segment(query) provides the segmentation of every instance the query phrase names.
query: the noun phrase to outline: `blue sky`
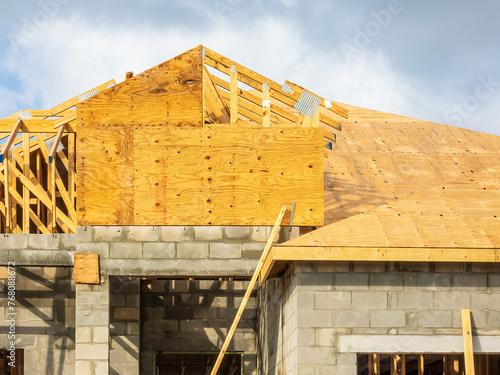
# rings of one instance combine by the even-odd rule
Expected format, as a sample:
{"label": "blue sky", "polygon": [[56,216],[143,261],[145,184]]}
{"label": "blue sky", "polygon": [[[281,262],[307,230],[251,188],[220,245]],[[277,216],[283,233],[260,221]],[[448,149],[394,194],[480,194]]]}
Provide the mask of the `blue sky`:
{"label": "blue sky", "polygon": [[48,108],[110,79],[123,80],[125,71],[140,72],[197,45],[202,44],[280,83],[288,79],[327,98],[342,102],[500,135],[500,122],[497,109],[500,103],[500,24],[497,20],[500,10],[500,2],[492,0],[471,1],[461,0],[372,0],[368,1],[284,0],[181,0],[103,1],[51,0],[29,1],[3,3],[0,17],[0,118],[22,109]]}

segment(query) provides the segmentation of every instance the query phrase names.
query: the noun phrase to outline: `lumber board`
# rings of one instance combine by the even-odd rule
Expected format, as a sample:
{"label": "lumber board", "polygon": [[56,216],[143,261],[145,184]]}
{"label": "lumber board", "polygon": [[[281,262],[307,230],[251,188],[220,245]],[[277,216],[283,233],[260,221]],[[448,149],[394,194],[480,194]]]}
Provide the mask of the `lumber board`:
{"label": "lumber board", "polygon": [[474,364],[474,357],[472,337],[471,312],[469,309],[461,309],[462,327],[463,335],[464,351],[465,375],[475,375]]}
{"label": "lumber board", "polygon": [[273,249],[273,256],[274,260],[296,260],[345,261],[396,261],[419,262],[498,262],[498,249],[494,248],[485,249],[481,248],[421,248],[409,247],[405,248],[401,247],[359,247],[350,246],[338,247],[315,247],[275,246]]}
{"label": "lumber board", "polygon": [[78,119],[77,126],[79,133],[87,126],[97,125],[135,125],[139,124],[185,126],[203,126],[203,86],[201,50],[201,45],[110,88],[77,105]]}
{"label": "lumber board", "polygon": [[80,284],[99,284],[99,254],[92,254],[74,253],[74,279],[75,283]]}
{"label": "lumber board", "polygon": [[[58,129],[55,129],[54,127],[57,120],[47,119],[29,119],[27,120],[22,120],[22,124],[19,131],[22,133],[57,133]],[[10,133],[12,129],[16,124],[18,120],[16,119],[0,119],[0,133]],[[65,132],[70,133],[76,132],[76,127],[75,121],[70,121],[66,126]]]}
{"label": "lumber board", "polygon": [[239,307],[235,318],[226,337],[223,345],[215,363],[210,374],[212,375],[216,375],[223,358],[228,348],[233,336],[239,322],[259,276],[265,260],[270,250],[278,232],[287,209],[285,204],[281,209],[261,256],[258,264],[255,270]]}

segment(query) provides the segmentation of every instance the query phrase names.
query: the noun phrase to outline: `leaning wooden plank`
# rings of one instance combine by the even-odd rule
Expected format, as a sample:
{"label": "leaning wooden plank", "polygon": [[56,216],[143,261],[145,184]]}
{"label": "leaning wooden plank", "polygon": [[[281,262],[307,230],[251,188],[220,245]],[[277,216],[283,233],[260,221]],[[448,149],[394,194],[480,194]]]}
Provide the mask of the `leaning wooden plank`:
{"label": "leaning wooden plank", "polygon": [[98,254],[88,254],[74,253],[74,279],[75,283],[80,284],[99,284],[99,258]]}
{"label": "leaning wooden plank", "polygon": [[[210,94],[215,101],[222,114],[225,119],[224,123],[230,123],[230,112],[229,110],[220,96],[219,90],[217,88],[213,80],[212,75],[208,71],[207,67],[204,67],[204,75],[206,87],[205,94],[206,98]],[[229,86],[228,89],[229,91]]]}
{"label": "leaning wooden plank", "polygon": [[271,105],[270,98],[270,94],[267,82],[266,81],[263,85],[262,109],[263,117],[263,126],[266,127],[270,127],[271,125],[271,114],[270,109]]}
{"label": "leaning wooden plank", "polygon": [[60,118],[56,120],[54,124],[54,128],[56,129],[67,124],[72,121],[76,120],[77,116],[76,115],[76,111],[71,111],[75,113],[70,113],[70,114]]}
{"label": "leaning wooden plank", "polygon": [[54,160],[55,154],[56,156],[57,149],[61,140],[65,128],[65,124],[63,124],[59,129],[55,138],[52,145],[51,149],[49,153],[49,157],[48,161],[50,165]]}
{"label": "leaning wooden plank", "polygon": [[278,233],[283,217],[286,211],[286,205],[282,207],[282,208],[274,225],[273,229],[261,256],[260,260],[251,280],[237,313],[220,352],[216,362],[211,372],[211,375],[216,375],[234,333],[245,308],[248,301],[253,290],[261,269],[266,258]]}
{"label": "leaning wooden plank", "polygon": [[472,338],[471,313],[469,309],[461,309],[462,327],[464,347],[464,355],[465,371],[465,375],[475,375],[474,364],[474,358]]}

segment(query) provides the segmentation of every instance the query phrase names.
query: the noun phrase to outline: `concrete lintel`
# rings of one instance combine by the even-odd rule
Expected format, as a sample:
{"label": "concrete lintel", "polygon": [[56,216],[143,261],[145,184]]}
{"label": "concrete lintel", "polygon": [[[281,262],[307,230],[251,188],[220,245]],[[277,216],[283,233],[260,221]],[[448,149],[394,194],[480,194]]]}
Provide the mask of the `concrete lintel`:
{"label": "concrete lintel", "polygon": [[[462,335],[456,335],[429,336],[419,335],[350,335],[348,336],[340,336],[338,343],[339,352],[348,353],[463,353],[464,349]],[[473,336],[473,347],[475,353],[498,353],[500,346],[500,336]]]}

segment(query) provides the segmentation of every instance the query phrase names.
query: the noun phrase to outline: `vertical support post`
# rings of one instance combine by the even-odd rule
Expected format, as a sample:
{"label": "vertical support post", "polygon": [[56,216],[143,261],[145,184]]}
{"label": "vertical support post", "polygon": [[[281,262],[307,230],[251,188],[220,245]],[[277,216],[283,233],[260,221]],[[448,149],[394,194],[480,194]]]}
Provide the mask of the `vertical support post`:
{"label": "vertical support post", "polygon": [[263,127],[270,127],[271,125],[271,118],[270,93],[269,88],[267,82],[263,82],[263,99],[262,103],[263,109]]}
{"label": "vertical support post", "polygon": [[10,233],[10,203],[9,184],[9,180],[8,176],[9,174],[8,157],[4,157],[3,161],[4,169],[4,182],[3,180],[4,186],[5,208],[5,233]]}
{"label": "vertical support post", "polygon": [[315,113],[313,117],[312,118],[312,127],[320,127],[320,109],[319,106]]}
{"label": "vertical support post", "polygon": [[406,355],[404,354],[402,354],[401,359],[401,375],[406,375]]}
{"label": "vertical support post", "polygon": [[399,355],[396,354],[391,356],[391,375],[398,375],[398,370],[401,358]]}
{"label": "vertical support post", "polygon": [[[42,176],[41,150],[37,150],[36,153],[36,176],[38,181],[43,185]],[[36,198],[37,202],[37,216],[46,226],[46,222],[42,216],[42,209],[40,199]],[[37,228],[37,233],[39,234],[41,233],[40,228]]]}
{"label": "vertical support post", "polygon": [[52,233],[56,233],[56,172],[56,164],[57,163],[53,162],[50,164],[51,176],[51,200],[52,198],[51,205],[51,221]]}
{"label": "vertical support post", "polygon": [[76,149],[75,147],[76,133],[68,133],[68,151],[67,149],[68,155],[68,192],[71,204],[76,210],[75,199],[76,192],[75,189],[76,178],[75,163],[75,153]]}
{"label": "vertical support post", "polygon": [[474,366],[474,360],[473,349],[472,336],[471,317],[471,313],[469,309],[462,309],[461,311],[463,336],[464,350],[465,375],[475,375]]}
{"label": "vertical support post", "polygon": [[379,375],[381,374],[380,367],[380,356],[377,354],[373,354],[373,374],[375,375]]}
{"label": "vertical support post", "polygon": [[[30,191],[24,184],[23,187],[23,233],[30,233],[30,220],[29,216],[30,206]],[[23,173],[25,177],[30,178],[30,134],[25,132],[23,135]]]}
{"label": "vertical support post", "polygon": [[230,120],[231,126],[237,125],[238,117],[238,96],[237,75],[236,66],[232,64],[230,75]]}
{"label": "vertical support post", "polygon": [[421,353],[418,357],[418,375],[424,375],[425,363],[424,359],[424,355],[422,354]]}

